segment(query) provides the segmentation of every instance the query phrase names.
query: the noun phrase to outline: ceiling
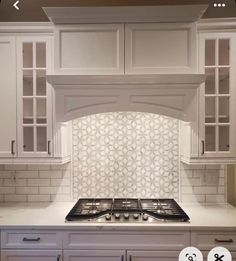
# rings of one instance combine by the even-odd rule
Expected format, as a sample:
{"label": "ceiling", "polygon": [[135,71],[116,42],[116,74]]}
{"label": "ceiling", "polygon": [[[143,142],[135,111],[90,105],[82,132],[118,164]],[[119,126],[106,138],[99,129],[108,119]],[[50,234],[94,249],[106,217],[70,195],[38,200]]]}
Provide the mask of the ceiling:
{"label": "ceiling", "polygon": [[[43,11],[41,7],[48,6],[69,6],[112,6],[143,5],[170,5],[205,4],[209,4],[209,7],[205,13],[203,18],[230,17],[236,17],[236,0],[171,0],[19,0],[19,6],[20,10],[18,11],[12,6],[17,0],[0,0],[0,22],[17,22],[44,21],[48,21],[47,17]],[[222,3],[223,1],[226,5],[226,7],[216,8],[212,5],[215,3]]]}

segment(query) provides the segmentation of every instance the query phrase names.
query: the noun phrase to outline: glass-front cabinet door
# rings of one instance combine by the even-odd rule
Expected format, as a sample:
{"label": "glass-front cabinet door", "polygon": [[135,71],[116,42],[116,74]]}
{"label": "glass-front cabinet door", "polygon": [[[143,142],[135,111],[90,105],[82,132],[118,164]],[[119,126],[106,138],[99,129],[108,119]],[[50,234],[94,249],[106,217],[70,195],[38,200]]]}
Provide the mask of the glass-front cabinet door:
{"label": "glass-front cabinet door", "polygon": [[18,38],[17,51],[18,55],[17,60],[17,86],[18,108],[18,146],[19,156],[28,157],[50,157],[52,154],[52,146],[51,142],[52,138],[52,115],[51,92],[51,88],[47,83],[46,78],[46,74],[50,74],[51,68],[51,43],[51,39],[46,37],[22,37]]}
{"label": "glass-front cabinet door", "polygon": [[236,57],[236,45],[235,36],[230,33],[210,33],[208,34],[202,34],[200,38],[200,72],[205,73],[207,77],[205,83],[201,86],[200,97],[200,156],[205,157],[235,157],[235,141],[236,131],[235,127],[236,113],[235,107],[236,87],[235,74],[236,76],[236,67],[235,63]]}

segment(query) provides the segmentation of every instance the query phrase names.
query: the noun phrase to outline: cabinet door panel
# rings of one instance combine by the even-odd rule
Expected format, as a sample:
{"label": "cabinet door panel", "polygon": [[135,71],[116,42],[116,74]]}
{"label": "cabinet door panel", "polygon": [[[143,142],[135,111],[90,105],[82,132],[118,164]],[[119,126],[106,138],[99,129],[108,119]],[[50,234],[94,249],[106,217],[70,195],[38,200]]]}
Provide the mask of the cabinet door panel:
{"label": "cabinet door panel", "polygon": [[116,24],[88,24],[86,25],[78,25],[74,26],[70,25],[66,26],[61,26],[56,29],[55,48],[55,69],[56,73],[71,74],[124,74],[124,25]]}
{"label": "cabinet door panel", "polygon": [[[196,43],[195,25],[179,24],[166,24],[162,25],[158,23],[150,23],[148,24],[125,24],[125,69],[127,74],[137,74],[168,73],[181,73],[194,72],[196,68],[196,57],[195,53]],[[173,43],[175,44],[173,49]]]}
{"label": "cabinet door panel", "polygon": [[2,250],[1,253],[1,261],[57,261],[59,256],[61,257],[62,255],[62,251],[55,250],[36,250],[38,251],[30,250]]}
{"label": "cabinet door panel", "polygon": [[123,261],[125,256],[125,251],[121,251],[105,250],[66,250],[68,251],[64,251],[64,261]]}
{"label": "cabinet door panel", "polygon": [[17,65],[17,73],[18,81],[17,79],[18,119],[17,123],[18,133],[18,149],[20,157],[51,157],[53,154],[48,152],[52,150],[49,148],[52,137],[52,105],[51,88],[46,81],[46,75],[51,73],[51,62],[52,58],[51,51],[51,37],[28,36],[30,37],[19,37],[17,47],[17,56],[18,60]]}
{"label": "cabinet door panel", "polygon": [[137,261],[174,261],[178,260],[178,257],[180,252],[174,251],[168,251],[170,252],[164,251],[128,251],[127,253],[128,259],[126,260]]}
{"label": "cabinet door panel", "polygon": [[0,133],[0,157],[5,157],[14,156],[12,153],[12,149],[11,142],[16,140],[16,70],[15,37],[0,37],[0,89],[1,93],[0,98],[0,118],[1,122]]}
{"label": "cabinet door panel", "polygon": [[231,33],[203,33],[200,38],[200,73],[206,73],[207,78],[205,84],[201,85],[200,96],[201,94],[200,103],[200,146],[198,147],[205,146],[201,149],[204,153],[198,155],[203,158],[220,158],[222,159],[236,156],[236,137],[235,133],[236,121],[234,116],[236,103],[236,92],[234,87],[236,83],[236,77],[234,73],[236,66],[235,51],[236,53],[236,37]]}

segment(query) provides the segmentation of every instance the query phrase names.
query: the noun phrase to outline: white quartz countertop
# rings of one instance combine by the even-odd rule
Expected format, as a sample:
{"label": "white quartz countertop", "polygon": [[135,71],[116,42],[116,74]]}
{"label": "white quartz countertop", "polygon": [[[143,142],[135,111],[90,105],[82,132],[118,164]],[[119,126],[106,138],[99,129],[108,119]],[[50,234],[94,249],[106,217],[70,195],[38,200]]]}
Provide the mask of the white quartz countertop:
{"label": "white quartz countertop", "polygon": [[143,223],[103,223],[81,222],[65,222],[65,217],[66,215],[75,203],[73,202],[67,202],[65,203],[52,203],[22,204],[0,204],[0,229],[98,229],[111,230],[146,229],[170,230],[177,229],[185,230],[205,229],[212,230],[217,229],[232,230],[232,229],[236,231],[236,208],[229,205],[209,205],[187,204],[179,204],[190,217],[190,222],[159,222],[151,223],[147,222]]}

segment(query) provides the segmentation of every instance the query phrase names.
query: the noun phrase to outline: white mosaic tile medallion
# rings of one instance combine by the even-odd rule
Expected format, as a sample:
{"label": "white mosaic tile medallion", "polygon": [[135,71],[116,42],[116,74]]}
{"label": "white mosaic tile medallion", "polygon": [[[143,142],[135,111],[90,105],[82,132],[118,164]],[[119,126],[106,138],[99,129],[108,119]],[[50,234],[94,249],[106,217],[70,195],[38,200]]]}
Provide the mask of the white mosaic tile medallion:
{"label": "white mosaic tile medallion", "polygon": [[107,113],[88,116],[73,121],[73,193],[74,199],[81,197],[173,197],[178,200],[178,163],[178,120],[158,115],[146,113],[126,112],[119,112],[115,113]]}

